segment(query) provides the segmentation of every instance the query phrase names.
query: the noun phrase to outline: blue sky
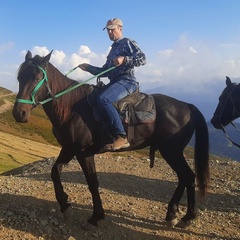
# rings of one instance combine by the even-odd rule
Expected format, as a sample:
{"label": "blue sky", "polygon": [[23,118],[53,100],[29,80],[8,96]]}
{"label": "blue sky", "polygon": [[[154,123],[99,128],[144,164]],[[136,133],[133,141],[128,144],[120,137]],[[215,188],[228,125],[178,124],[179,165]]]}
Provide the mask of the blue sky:
{"label": "blue sky", "polygon": [[[225,76],[227,75],[234,80],[240,78],[240,0],[234,0],[140,0],[124,0],[118,1],[100,0],[85,1],[79,0],[53,0],[29,1],[0,0],[0,85],[13,91],[17,91],[18,87],[16,78],[18,66],[23,62],[27,50],[31,50],[35,54],[44,55],[54,49],[51,61],[59,70],[65,73],[80,63],[89,62],[94,65],[100,66],[104,64],[107,53],[111,44],[106,32],[102,30],[108,19],[115,17],[121,18],[124,25],[124,36],[134,39],[145,53],[147,57],[147,65],[136,69],[136,77],[144,90],[161,88],[162,93],[177,96],[179,92],[186,95],[190,93],[202,95],[205,100],[205,95],[212,99],[216,99],[220,94],[219,90],[225,86]],[[85,80],[90,76],[79,69],[69,77],[78,80]]]}

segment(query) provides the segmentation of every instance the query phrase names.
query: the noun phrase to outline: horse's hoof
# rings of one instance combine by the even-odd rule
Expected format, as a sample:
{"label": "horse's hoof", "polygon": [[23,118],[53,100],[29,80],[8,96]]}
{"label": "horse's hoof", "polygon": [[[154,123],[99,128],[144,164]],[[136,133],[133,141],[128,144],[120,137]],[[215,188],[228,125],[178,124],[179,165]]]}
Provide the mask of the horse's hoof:
{"label": "horse's hoof", "polygon": [[186,228],[190,226],[191,225],[191,221],[189,220],[190,221],[185,221],[181,220],[177,223],[176,227],[182,228]]}
{"label": "horse's hoof", "polygon": [[71,217],[72,217],[73,213],[72,215],[72,208],[70,205],[63,213],[63,217],[66,221],[67,220]]}
{"label": "horse's hoof", "polygon": [[93,225],[88,222],[83,222],[85,223],[81,224],[81,228],[84,230],[89,231],[95,231],[99,228]]}
{"label": "horse's hoof", "polygon": [[172,219],[171,221],[167,221],[166,224],[167,228],[169,229],[173,227],[178,224],[178,219],[176,218]]}

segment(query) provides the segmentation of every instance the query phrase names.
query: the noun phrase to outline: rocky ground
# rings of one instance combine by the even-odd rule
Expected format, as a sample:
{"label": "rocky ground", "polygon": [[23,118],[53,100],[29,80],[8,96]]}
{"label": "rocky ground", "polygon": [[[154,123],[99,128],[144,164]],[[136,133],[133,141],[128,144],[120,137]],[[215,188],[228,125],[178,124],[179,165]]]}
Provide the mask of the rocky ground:
{"label": "rocky ground", "polygon": [[[91,240],[95,239],[114,240],[150,240],[161,239],[165,240],[174,239],[240,239],[240,183],[239,172],[240,163],[229,160],[221,160],[211,159],[211,181],[208,195],[204,202],[198,201],[198,217],[188,229],[174,228],[168,229],[164,221],[167,205],[176,187],[176,176],[161,157],[156,160],[154,168],[150,169],[147,157],[126,152],[124,156],[118,156],[107,153],[96,156],[96,164],[99,178],[101,195],[106,213],[106,220],[102,221],[99,227],[93,231],[83,231],[80,226],[91,214],[92,210],[91,199],[83,174],[75,160],[65,167],[62,176],[64,187],[70,197],[73,204],[73,216],[68,221],[64,221],[56,202],[50,177],[50,170],[55,158],[45,159],[26,165],[11,172],[0,176],[0,239],[13,240],[29,240],[33,239],[50,240]],[[181,209],[184,215],[186,202],[186,195],[181,202]],[[192,165],[192,159],[187,161]]]}

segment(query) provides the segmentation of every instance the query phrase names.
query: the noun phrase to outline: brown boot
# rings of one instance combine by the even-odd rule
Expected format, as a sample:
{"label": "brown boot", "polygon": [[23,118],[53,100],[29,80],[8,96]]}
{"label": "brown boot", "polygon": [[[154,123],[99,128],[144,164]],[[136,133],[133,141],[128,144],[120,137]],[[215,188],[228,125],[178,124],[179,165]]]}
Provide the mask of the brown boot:
{"label": "brown boot", "polygon": [[105,151],[113,151],[113,143],[108,143],[110,144],[106,144],[103,149]]}
{"label": "brown boot", "polygon": [[118,150],[120,149],[129,147],[130,145],[127,139],[128,138],[124,138],[118,135],[116,139],[113,144],[113,151]]}

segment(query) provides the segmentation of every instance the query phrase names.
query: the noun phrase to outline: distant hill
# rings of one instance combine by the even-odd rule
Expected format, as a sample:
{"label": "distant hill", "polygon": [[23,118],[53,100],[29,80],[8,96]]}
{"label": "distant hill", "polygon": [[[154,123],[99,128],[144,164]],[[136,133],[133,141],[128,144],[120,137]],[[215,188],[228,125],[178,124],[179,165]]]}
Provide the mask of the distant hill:
{"label": "distant hill", "polygon": [[[210,154],[231,159],[240,162],[240,148],[237,147],[230,142],[222,131],[214,128],[210,122],[207,122],[207,124],[209,132],[209,136]],[[236,129],[231,126],[227,126],[226,129],[229,136],[233,141],[240,144],[240,133]],[[189,144],[189,146],[194,146],[195,140],[194,142],[194,137],[193,137]],[[240,128],[240,124],[239,123],[235,123],[236,126]]]}
{"label": "distant hill", "polygon": [[[211,154],[215,154],[216,155],[230,158],[236,160],[240,162],[240,148],[234,145],[228,140],[223,132],[223,131],[215,129],[209,121],[208,124],[209,133],[210,145],[210,150]],[[232,140],[237,143],[240,144],[240,132],[236,130],[233,126],[230,125],[226,127],[226,129],[228,134],[231,139]],[[240,124],[239,123],[235,123],[235,125],[239,128],[240,128]]]}

